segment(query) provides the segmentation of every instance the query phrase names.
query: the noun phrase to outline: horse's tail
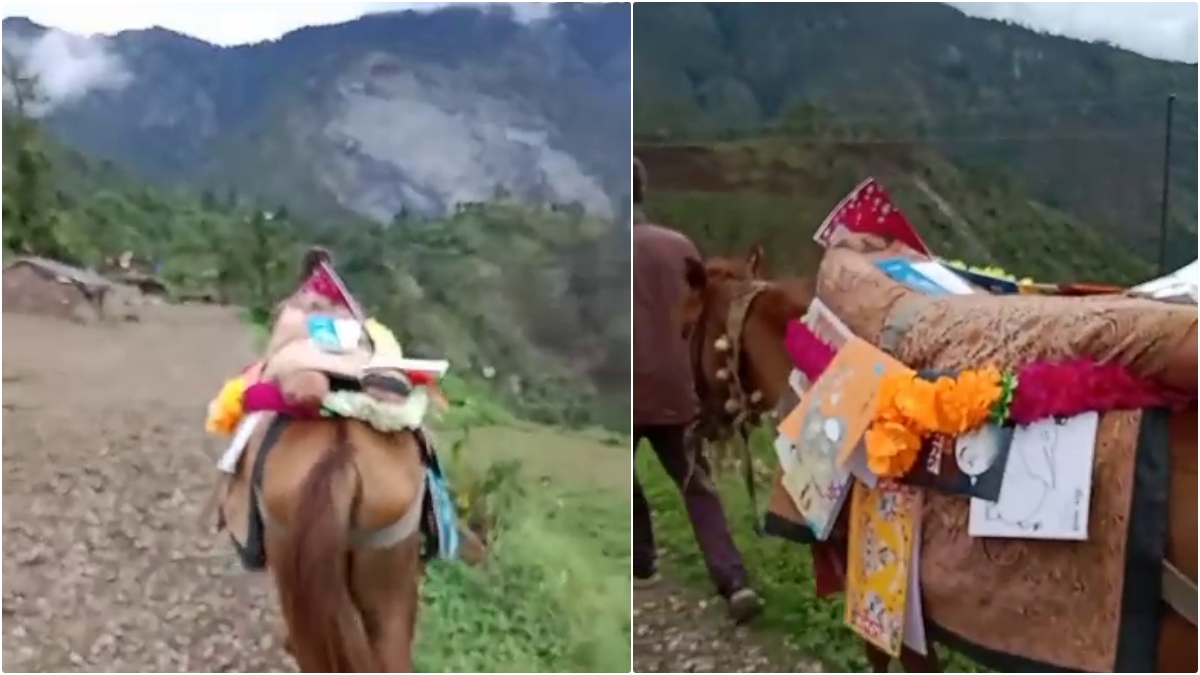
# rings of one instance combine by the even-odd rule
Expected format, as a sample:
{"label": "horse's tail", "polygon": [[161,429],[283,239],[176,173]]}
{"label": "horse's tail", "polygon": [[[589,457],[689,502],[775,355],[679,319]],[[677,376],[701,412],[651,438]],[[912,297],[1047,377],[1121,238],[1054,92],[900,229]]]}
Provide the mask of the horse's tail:
{"label": "horse's tail", "polygon": [[335,422],[336,436],[334,444],[311,469],[301,485],[279,555],[272,560],[289,634],[291,651],[302,672],[380,672],[379,660],[373,650],[351,590],[351,558],[349,536],[353,511],[361,497],[361,479],[352,472],[353,449],[348,441],[345,422]]}

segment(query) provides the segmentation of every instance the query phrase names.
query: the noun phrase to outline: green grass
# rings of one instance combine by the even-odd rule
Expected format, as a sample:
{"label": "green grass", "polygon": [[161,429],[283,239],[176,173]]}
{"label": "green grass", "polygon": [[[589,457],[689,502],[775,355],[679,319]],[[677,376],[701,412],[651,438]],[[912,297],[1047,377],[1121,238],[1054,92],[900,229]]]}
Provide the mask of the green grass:
{"label": "green grass", "polygon": [[628,672],[630,665],[630,630],[628,508],[611,495],[594,493],[562,493],[531,497],[510,509],[489,547],[489,561],[480,567],[441,563],[432,565],[425,580],[415,660],[422,672]]}
{"label": "green grass", "polygon": [[441,562],[430,565],[424,585],[415,660],[422,672],[628,672],[630,665],[629,463],[627,445],[606,444],[580,434],[520,423],[513,425],[472,427],[466,437],[461,429],[445,429],[438,435],[442,448],[459,447],[442,455],[452,482],[457,474],[481,472],[489,465],[507,464],[519,467],[519,476],[499,487],[508,496],[497,514],[497,526],[490,538],[487,562],[477,567]]}
{"label": "green grass", "polygon": [[[717,477],[727,516],[737,544],[743,555],[754,585],[765,601],[764,613],[754,624],[755,630],[783,641],[822,663],[827,672],[862,672],[868,669],[861,643],[843,621],[844,606],[841,598],[822,600],[816,597],[809,550],[803,546],[775,537],[758,537],[750,528],[750,519],[753,511],[740,474],[729,472]],[[701,592],[712,593],[712,588],[683,507],[679,492],[648,449],[644,448],[637,456],[636,471],[655,513],[654,525],[658,546],[669,553],[661,562],[665,574]],[[939,647],[945,672],[975,672],[981,669],[969,660]],[[766,461],[775,461],[767,434],[759,431],[754,440],[755,452]],[[765,500],[767,486],[761,486],[759,500]],[[758,507],[765,510],[765,501]]]}

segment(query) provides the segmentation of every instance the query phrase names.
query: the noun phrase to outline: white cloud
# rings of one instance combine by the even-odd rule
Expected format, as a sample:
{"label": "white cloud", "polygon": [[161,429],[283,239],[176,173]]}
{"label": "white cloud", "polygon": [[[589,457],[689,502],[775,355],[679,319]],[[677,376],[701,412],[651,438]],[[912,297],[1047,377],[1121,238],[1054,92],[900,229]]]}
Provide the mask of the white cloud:
{"label": "white cloud", "polygon": [[960,2],[949,4],[972,16],[1004,20],[1045,32],[1089,41],[1102,40],[1149,57],[1197,63],[1197,4],[1192,2]]}
{"label": "white cloud", "polygon": [[[403,9],[437,9],[448,2],[269,2],[237,3],[228,1],[85,3],[19,0],[4,3],[3,16],[26,16],[39,23],[77,34],[110,34],[124,30],[160,26],[221,45],[242,44],[277,38],[300,27],[345,22],[366,14]],[[971,16],[1008,20],[1041,31],[1086,40],[1104,40],[1151,57],[1193,62],[1197,61],[1197,5],[1193,2],[948,2]],[[535,20],[547,16],[550,3],[514,3],[514,13],[520,20]]]}
{"label": "white cloud", "polygon": [[371,3],[306,3],[300,2],[266,3],[190,2],[168,3],[77,3],[21,2],[5,2],[3,9],[4,16],[25,16],[40,24],[79,34],[112,34],[123,30],[162,27],[220,45],[235,45],[277,38],[290,31],[304,26],[344,22],[358,17],[374,7]]}
{"label": "white cloud", "polygon": [[43,100],[32,112],[40,115],[59,105],[77,100],[92,91],[103,89],[120,89],[130,81],[131,76],[120,59],[108,51],[101,41],[56,30],[51,30],[32,42],[21,40],[9,40],[4,44],[5,54],[10,53],[22,60],[29,72],[39,78],[39,92]]}
{"label": "white cloud", "polygon": [[[289,32],[306,26],[336,24],[352,20],[367,14],[401,10],[431,11],[450,3],[444,2],[257,2],[252,3],[216,2],[194,2],[68,3],[22,1],[4,2],[3,17],[25,16],[38,23],[78,34],[112,34],[123,30],[142,29],[158,26],[224,46],[252,43],[277,38]],[[549,3],[514,3],[514,16],[522,22],[544,18],[549,12]]]}

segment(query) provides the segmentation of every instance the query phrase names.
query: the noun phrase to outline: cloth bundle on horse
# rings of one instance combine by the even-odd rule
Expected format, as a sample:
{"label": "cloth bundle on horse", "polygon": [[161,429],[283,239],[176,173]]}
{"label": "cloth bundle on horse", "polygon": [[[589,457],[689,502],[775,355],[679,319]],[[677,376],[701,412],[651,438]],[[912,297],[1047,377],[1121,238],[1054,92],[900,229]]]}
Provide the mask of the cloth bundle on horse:
{"label": "cloth bundle on horse", "polygon": [[[889,278],[874,263],[883,258],[929,259],[901,243],[853,233],[827,249],[814,280],[769,281],[753,278],[752,265],[694,263],[687,274],[692,293],[681,312],[695,344],[694,370],[712,428],[776,418],[797,404],[797,394],[788,379],[799,365],[784,343],[789,330],[817,298],[857,337],[914,371],[958,372],[987,364],[1009,372],[1037,363],[1085,362],[1118,369],[1147,396],[1139,404],[1120,404],[1123,392],[1108,392],[1112,405],[1098,407],[1088,530],[1082,542],[971,537],[968,499],[945,492],[925,489],[919,515],[917,585],[925,635],[1001,672],[1194,672],[1197,667],[1196,591],[1197,307],[1115,295],[1080,298],[1039,296],[927,295]],[[847,564],[847,508],[826,539],[816,536],[777,470],[765,518],[766,533],[810,546],[820,594],[845,589]],[[941,670],[931,643],[924,654],[905,646],[899,658],[909,673]],[[874,671],[886,672],[891,658],[878,647],[865,642]],[[744,428],[725,428],[725,434],[748,433]]]}
{"label": "cloth bundle on horse", "polygon": [[229,382],[209,407],[209,430],[234,436],[218,466],[225,474],[218,500],[219,527],[227,529],[245,569],[273,573],[288,633],[288,648],[303,672],[409,672],[423,563],[434,556],[462,557],[478,560],[483,544],[458,528],[455,510],[423,422],[435,383],[448,364],[405,359],[395,338],[383,325],[366,317],[335,272],[328,254],[317,248],[305,255],[300,288],[279,304],[263,359]]}

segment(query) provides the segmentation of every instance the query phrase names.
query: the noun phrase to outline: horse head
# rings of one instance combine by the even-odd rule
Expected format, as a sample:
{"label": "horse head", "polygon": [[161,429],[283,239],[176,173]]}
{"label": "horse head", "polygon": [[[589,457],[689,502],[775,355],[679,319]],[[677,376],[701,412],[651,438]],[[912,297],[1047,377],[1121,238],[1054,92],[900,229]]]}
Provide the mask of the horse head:
{"label": "horse head", "polygon": [[777,404],[791,369],[791,361],[784,348],[784,337],[788,321],[804,315],[812,298],[812,282],[804,279],[767,280],[760,277],[763,257],[761,247],[757,247],[743,260],[715,258],[704,262],[689,259],[685,266],[685,279],[688,289],[679,311],[682,331],[690,344],[690,358],[696,392],[700,404],[703,435],[716,439],[753,422]]}

